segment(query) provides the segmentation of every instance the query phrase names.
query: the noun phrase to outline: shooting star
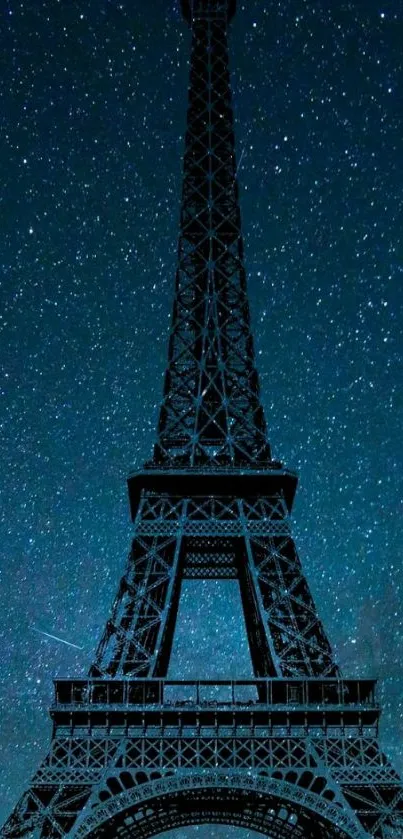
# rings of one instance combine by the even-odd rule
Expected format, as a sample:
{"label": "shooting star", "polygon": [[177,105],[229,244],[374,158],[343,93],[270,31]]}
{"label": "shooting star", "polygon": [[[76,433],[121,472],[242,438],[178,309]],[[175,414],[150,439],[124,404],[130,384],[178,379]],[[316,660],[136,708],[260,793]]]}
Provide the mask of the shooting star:
{"label": "shooting star", "polygon": [[59,637],[41,630],[35,627],[33,627],[34,631],[36,631],[40,634],[44,635],[46,637],[60,642],[71,647],[81,650],[85,648],[60,638]]}
{"label": "shooting star", "polygon": [[246,149],[245,145],[244,147],[241,154],[238,164],[236,168],[236,173],[235,173],[237,176],[238,171],[242,161],[242,159],[244,155]]}
{"label": "shooting star", "polygon": [[246,149],[245,145],[240,156],[240,158],[238,163],[236,167],[234,178],[232,183],[232,187],[235,184],[240,166]]}

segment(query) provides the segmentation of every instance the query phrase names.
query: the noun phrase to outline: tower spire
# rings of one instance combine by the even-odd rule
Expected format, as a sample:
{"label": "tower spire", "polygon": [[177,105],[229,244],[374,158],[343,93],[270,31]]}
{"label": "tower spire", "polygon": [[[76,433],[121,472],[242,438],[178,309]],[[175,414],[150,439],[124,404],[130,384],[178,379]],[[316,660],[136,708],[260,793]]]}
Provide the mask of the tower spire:
{"label": "tower spire", "polygon": [[246,285],[234,142],[233,115],[228,63],[227,26],[235,11],[235,2],[223,0],[182,0],[183,14],[192,28],[192,47],[182,200],[175,299],[163,399],[158,428],[158,440],[154,453],[154,464],[170,467],[269,466],[271,459],[255,364]]}

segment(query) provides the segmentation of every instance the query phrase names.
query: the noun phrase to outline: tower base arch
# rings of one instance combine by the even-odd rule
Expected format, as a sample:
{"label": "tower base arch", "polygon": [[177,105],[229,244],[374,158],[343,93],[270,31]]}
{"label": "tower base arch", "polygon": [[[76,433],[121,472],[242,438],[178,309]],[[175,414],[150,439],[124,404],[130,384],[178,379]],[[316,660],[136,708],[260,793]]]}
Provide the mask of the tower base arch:
{"label": "tower base arch", "polygon": [[110,798],[87,813],[71,835],[79,839],[145,839],[171,829],[204,823],[225,824],[253,830],[273,839],[364,839],[367,835],[354,816],[338,804],[293,784],[273,777],[227,774],[197,774],[165,777],[136,786]]}

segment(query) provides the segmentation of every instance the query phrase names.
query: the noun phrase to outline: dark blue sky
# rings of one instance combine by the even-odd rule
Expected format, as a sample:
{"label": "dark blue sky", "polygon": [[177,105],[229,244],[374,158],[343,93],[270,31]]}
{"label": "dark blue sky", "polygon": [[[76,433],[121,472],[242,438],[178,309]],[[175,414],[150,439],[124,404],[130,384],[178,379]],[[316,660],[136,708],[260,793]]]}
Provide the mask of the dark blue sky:
{"label": "dark blue sky", "polygon": [[[52,676],[85,674],[105,623],[131,541],[125,475],[150,457],[161,392],[174,283],[190,37],[175,1],[105,0],[7,0],[2,8],[0,93],[2,97],[1,196],[1,499],[1,647],[2,737],[0,822],[5,818],[48,748],[50,728],[47,712],[52,693]],[[249,289],[258,368],[273,454],[300,473],[300,485],[294,509],[294,533],[311,589],[345,675],[379,675],[383,708],[382,740],[396,766],[402,769],[403,700],[402,647],[402,462],[403,154],[402,3],[285,0],[279,3],[252,0],[239,6],[230,38],[241,202]],[[199,675],[247,675],[250,669],[236,586],[214,583],[185,587],[171,674],[191,674],[197,649]],[[39,629],[83,647],[81,651],[46,638]]]}

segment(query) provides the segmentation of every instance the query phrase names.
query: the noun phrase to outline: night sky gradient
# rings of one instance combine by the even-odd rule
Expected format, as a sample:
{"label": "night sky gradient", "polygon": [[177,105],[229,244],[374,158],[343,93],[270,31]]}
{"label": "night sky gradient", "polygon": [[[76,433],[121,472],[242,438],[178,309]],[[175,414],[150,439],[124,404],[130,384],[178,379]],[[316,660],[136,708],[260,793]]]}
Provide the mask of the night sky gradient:
{"label": "night sky gradient", "polygon": [[[49,746],[53,676],[85,676],[106,621],[131,541],[125,477],[151,456],[162,386],[173,297],[186,113],[190,35],[175,0],[3,0],[1,12],[1,337],[1,733],[0,824],[7,817]],[[382,742],[397,769],[403,770],[403,636],[402,505],[403,127],[403,4],[397,0],[315,0],[240,1],[229,35],[246,266],[258,369],[273,455],[301,475],[293,514],[295,539],[316,604],[345,675],[381,678]],[[170,676],[247,676],[251,669],[235,581],[185,584]],[[180,837],[233,836],[229,828],[180,830]],[[42,636],[38,629],[82,647],[77,649]]]}

